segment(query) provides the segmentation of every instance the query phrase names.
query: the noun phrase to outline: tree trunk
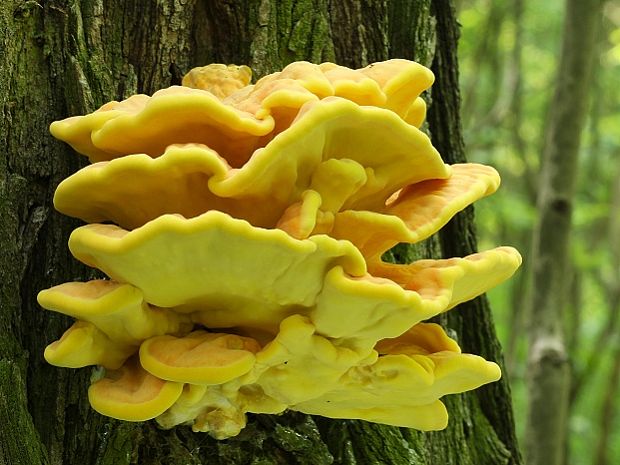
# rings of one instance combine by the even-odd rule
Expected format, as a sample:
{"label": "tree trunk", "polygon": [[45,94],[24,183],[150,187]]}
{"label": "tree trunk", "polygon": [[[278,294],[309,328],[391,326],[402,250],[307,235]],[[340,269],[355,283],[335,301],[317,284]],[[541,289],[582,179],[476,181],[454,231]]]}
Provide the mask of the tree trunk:
{"label": "tree trunk", "polygon": [[596,447],[594,465],[610,465],[612,461],[610,450],[614,426],[614,421],[616,417],[617,393],[620,387],[620,343],[616,342],[612,355],[612,365],[611,370],[605,391],[602,407],[600,411],[600,433]]}
{"label": "tree trunk", "polygon": [[581,131],[584,126],[588,105],[589,86],[595,48],[594,43],[600,0],[567,0],[562,49],[554,97],[551,103],[542,162],[542,170],[538,198],[539,221],[535,229],[531,262],[533,273],[533,287],[530,311],[530,345],[528,359],[528,387],[529,401],[526,443],[528,465],[559,465],[563,463],[566,441],[570,381],[569,362],[563,334],[564,314],[567,302],[565,297],[568,292],[569,258],[572,200],[574,192]]}
{"label": "tree trunk", "polygon": [[[358,421],[339,421],[291,413],[278,416],[254,415],[239,436],[221,442],[183,426],[161,431],[152,423],[126,423],[104,417],[91,410],[86,395],[91,369],[71,370],[51,367],[42,359],[43,348],[68,328],[69,319],[40,309],[35,298],[38,291],[61,282],[92,279],[95,272],[73,260],[65,243],[76,222],[53,211],[51,197],[58,183],[86,163],[48,133],[48,123],[68,116],[88,113],[107,101],[140,92],[147,94],[179,82],[183,74],[193,67],[214,62],[248,64],[258,78],[295,60],[334,61],[353,68],[394,57],[414,59],[433,68],[438,80],[433,88],[429,127],[435,145],[450,164],[465,160],[460,128],[456,49],[458,28],[449,2],[428,0],[386,1],[268,0],[238,1],[158,0],[47,0],[0,2],[0,30],[5,31],[0,41],[0,140],[2,144],[0,219],[0,465],[132,464],[410,464],[517,465],[521,463],[515,439],[509,388],[503,380],[475,392],[446,399],[451,416],[449,429],[436,433],[424,433]],[[441,320],[452,328],[464,350],[503,363],[486,299],[476,299]],[[414,250],[449,256],[470,254],[476,247],[471,209],[458,216],[436,239]]]}

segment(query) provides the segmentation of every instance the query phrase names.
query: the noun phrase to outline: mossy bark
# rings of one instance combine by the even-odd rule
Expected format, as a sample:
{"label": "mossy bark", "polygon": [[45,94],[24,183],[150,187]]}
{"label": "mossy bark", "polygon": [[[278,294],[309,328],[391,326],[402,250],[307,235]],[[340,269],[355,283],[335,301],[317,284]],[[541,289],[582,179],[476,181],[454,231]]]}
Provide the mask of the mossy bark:
{"label": "mossy bark", "polygon": [[[436,145],[449,163],[465,159],[460,128],[456,52],[457,27],[449,1],[413,0],[394,1],[262,0],[237,1],[159,0],[49,0],[44,2],[13,0],[0,3],[0,88],[0,142],[3,148],[0,169],[0,465],[149,464],[410,464],[517,465],[521,463],[514,435],[509,391],[505,380],[477,392],[446,399],[451,417],[449,429],[436,433],[424,433],[357,421],[338,421],[292,413],[279,416],[254,415],[239,436],[222,442],[183,427],[163,432],[151,422],[134,424],[107,419],[91,411],[85,394],[91,370],[57,369],[46,364],[42,357],[44,345],[60,336],[69,323],[68,319],[39,309],[35,297],[38,290],[69,280],[86,280],[96,275],[71,257],[65,243],[76,222],[54,212],[51,199],[56,185],[86,162],[47,133],[49,122],[93,110],[107,101],[176,84],[191,67],[213,62],[249,64],[259,77],[295,60],[334,61],[354,67],[393,57],[411,58],[433,67],[438,79],[433,89],[428,127]],[[465,350],[502,362],[487,302],[481,298],[441,319]],[[411,260],[418,256],[463,255],[476,250],[472,213],[470,209],[457,217],[438,237],[416,248],[399,247],[392,254],[393,258]]]}

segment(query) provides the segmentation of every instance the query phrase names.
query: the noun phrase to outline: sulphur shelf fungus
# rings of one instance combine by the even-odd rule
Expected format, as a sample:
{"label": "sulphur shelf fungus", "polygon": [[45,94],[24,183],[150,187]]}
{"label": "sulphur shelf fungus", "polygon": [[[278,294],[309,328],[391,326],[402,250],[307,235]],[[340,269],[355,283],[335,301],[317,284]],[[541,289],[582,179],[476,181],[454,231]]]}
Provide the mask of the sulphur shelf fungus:
{"label": "sulphur shelf fungus", "polygon": [[107,104],[91,114],[52,123],[51,132],[94,162],[59,184],[54,200],[57,210],[89,223],[74,230],[68,242],[72,254],[79,260],[104,272],[111,279],[65,283],[40,292],[38,300],[44,308],[71,316],[77,321],[45,350],[45,358],[54,365],[74,368],[97,364],[105,369],[89,388],[90,405],[101,414],[130,421],[156,420],[164,428],[186,423],[219,439],[234,436],[245,426],[247,412],[277,414],[289,409],[334,418],[351,418],[425,430],[444,429],[448,416],[440,397],[473,389],[500,378],[499,366],[478,356],[464,353],[439,325],[424,321],[477,296],[510,277],[520,265],[520,256],[514,248],[501,247],[461,258],[418,261],[403,265],[382,262],[382,255],[399,242],[414,243],[429,237],[466,206],[498,189],[500,177],[493,168],[476,164],[446,165],[420,129],[426,109],[420,94],[432,84],[432,72],[417,63],[392,59],[356,71],[333,64],[294,63],[250,86],[249,67],[211,65],[190,71],[181,85]]}

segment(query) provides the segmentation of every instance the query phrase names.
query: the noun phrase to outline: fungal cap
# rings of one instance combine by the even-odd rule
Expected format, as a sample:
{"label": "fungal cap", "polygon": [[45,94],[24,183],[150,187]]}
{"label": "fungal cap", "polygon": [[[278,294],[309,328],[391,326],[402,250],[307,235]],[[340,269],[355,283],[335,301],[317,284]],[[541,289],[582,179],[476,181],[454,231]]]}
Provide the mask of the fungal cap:
{"label": "fungal cap", "polygon": [[[325,271],[331,264],[340,263],[351,276],[365,274],[366,266],[362,256],[349,242],[335,240],[325,236],[316,236],[304,241],[295,240],[282,231],[261,229],[217,211],[211,211],[192,219],[186,219],[171,215],[164,215],[130,232],[113,225],[93,224],[77,228],[70,237],[69,246],[74,256],[89,265],[97,267],[118,281],[130,282],[141,289],[147,301],[162,307],[174,307],[178,311],[198,312],[196,321],[209,327],[247,327],[275,331],[282,320],[302,307],[312,305],[321,288]],[[162,256],[166,257],[167,268],[163,270],[158,264]],[[176,244],[171,254],[170,242]],[[221,260],[223,252],[228,259]]]}
{"label": "fungal cap", "polygon": [[[130,155],[84,168],[61,183],[56,191],[54,202],[58,211],[90,221],[112,221],[124,227],[135,228],[166,213],[178,213],[192,218],[208,210],[216,209],[250,222],[255,226],[270,228],[278,226],[300,239],[308,237],[322,215],[335,213],[341,210],[383,210],[387,199],[395,192],[408,185],[431,179],[450,177],[450,168],[444,164],[427,136],[416,128],[409,126],[390,111],[369,107],[361,107],[347,100],[334,97],[305,105],[291,126],[253,154],[241,167],[231,168],[235,161],[227,160],[208,147],[199,144],[171,145],[155,159],[143,154]],[[317,201],[305,199],[304,192],[314,191]],[[386,140],[383,132],[389,126],[391,137]]]}
{"label": "fungal cap", "polygon": [[193,68],[182,78],[182,85],[188,87],[205,90],[210,92],[221,100],[238,90],[248,85],[251,79],[252,73],[250,68],[244,65],[240,66],[234,65],[214,64],[210,64],[206,66]]}
{"label": "fungal cap", "polygon": [[252,72],[245,66],[212,65],[190,71],[184,80],[184,84],[208,89],[175,86],[155,92],[153,96],[137,95],[120,102],[110,102],[89,115],[72,117],[52,123],[49,130],[55,137],[68,143],[77,151],[89,157],[92,162],[108,160],[132,153],[146,153],[152,156],[160,155],[167,146],[174,143],[204,143],[226,156],[232,166],[242,165],[262,143],[260,138],[287,128],[305,103],[331,96],[337,96],[352,100],[359,105],[371,105],[389,109],[409,124],[419,126],[423,120],[426,106],[418,95],[432,84],[433,76],[430,70],[416,63],[403,60],[389,60],[358,70],[346,70],[330,63],[315,65],[305,62],[292,63],[280,72],[261,78],[254,87],[247,85]]}
{"label": "fungal cap", "polygon": [[375,106],[393,111],[410,124],[420,125],[424,117],[425,109],[424,101],[418,97],[425,90],[429,88],[434,79],[432,72],[427,68],[417,63],[405,60],[394,59],[375,63],[364,68],[354,70],[328,62],[318,65],[302,61],[289,64],[280,72],[266,76],[258,81],[250,93],[253,97],[255,107],[273,92],[273,86],[281,82],[285,82],[303,89],[321,99],[331,96],[342,97],[364,106]]}
{"label": "fungal cap", "polygon": [[261,143],[260,138],[269,134],[274,129],[274,119],[268,116],[259,120],[250,114],[224,104],[216,97],[207,91],[176,86],[155,92],[151,97],[146,96],[129,109],[122,101],[112,110],[100,110],[88,115],[68,118],[51,124],[50,130],[55,137],[68,143],[77,151],[89,157],[91,162],[109,160],[129,154],[144,153],[154,157],[159,156],[168,145],[176,143],[203,143],[220,153],[234,166],[241,166]]}
{"label": "fungal cap", "polygon": [[93,408],[101,414],[127,421],[145,421],[160,415],[174,404],[182,393],[183,387],[182,383],[167,381],[158,378],[145,371],[139,364],[136,358],[132,358],[119,369],[107,372],[105,377],[91,385],[88,392],[89,400]]}
{"label": "fungal cap", "polygon": [[[312,415],[318,415],[330,418],[341,419],[356,419],[388,425],[417,429],[423,431],[439,431],[445,429],[448,424],[448,413],[444,404],[438,400],[428,404],[418,405],[411,405],[399,402],[392,405],[371,406],[365,405],[356,397],[352,397],[350,402],[345,405],[337,402],[332,398],[327,396],[324,398],[298,404],[290,408],[293,410]],[[387,398],[393,398],[393,393],[386,394]],[[349,394],[348,390],[343,397]]]}
{"label": "fungal cap", "polygon": [[93,365],[100,365],[112,369],[119,368],[127,358],[137,351],[137,347],[112,340],[92,324],[84,321],[78,321],[73,324],[63,335],[59,340],[48,345],[43,353],[47,362],[56,366],[72,368],[78,368]]}
{"label": "fungal cap", "polygon": [[195,331],[182,338],[165,335],[152,338],[144,342],[140,348],[140,363],[149,373],[166,380],[196,384],[221,384],[245,374],[253,367],[255,360],[254,354],[260,350],[260,345],[253,339],[232,334],[216,333],[209,333],[205,331]]}
{"label": "fungal cap", "polygon": [[293,315],[282,321],[279,332],[273,341],[266,345],[264,349],[256,355],[255,376],[259,376],[255,384],[260,386],[266,395],[290,405],[316,397],[336,386],[344,373],[352,366],[370,363],[376,359],[376,354],[371,347],[357,347],[353,344],[339,343],[318,333],[309,318],[299,315]]}
{"label": "fungal cap", "polygon": [[369,264],[369,274],[351,279],[340,267],[334,267],[326,274],[324,286],[316,306],[309,314],[320,333],[337,338],[349,337],[375,341],[379,339],[398,336],[422,320],[430,318],[462,302],[473,298],[489,290],[510,277],[522,262],[518,252],[510,247],[501,247],[460,258],[437,260],[422,260],[406,265],[373,262]]}
{"label": "fungal cap", "polygon": [[294,410],[336,418],[355,418],[403,427],[410,427],[423,430],[435,430],[445,428],[447,421],[447,412],[439,400],[443,395],[467,391],[498,379],[502,373],[496,364],[470,354],[461,354],[457,344],[449,338],[438,325],[421,323],[399,338],[383,341],[376,346],[381,354],[373,364],[351,368],[336,388],[319,397],[293,406]]}
{"label": "fungal cap", "polygon": [[[60,183],[54,194],[54,205],[57,210],[67,215],[79,218],[89,223],[111,221],[124,227],[135,228],[165,213],[180,213],[188,217],[195,216],[209,209],[228,210],[225,200],[210,193],[206,183],[225,178],[231,169],[227,162],[214,151],[201,144],[184,144],[168,146],[163,155],[154,159],[145,154],[136,154],[88,165]],[[125,181],[133,178],[133,182]]]}
{"label": "fungal cap", "polygon": [[401,335],[395,338],[387,338],[378,342],[375,348],[381,355],[390,354],[402,354],[410,356],[417,355],[427,355],[444,351],[456,353],[460,353],[461,350],[457,343],[447,335],[441,326],[435,323],[420,323],[413,326],[407,331]]}
{"label": "fungal cap", "polygon": [[521,265],[522,258],[518,251],[512,247],[504,246],[473,254],[463,258],[454,258],[437,260],[433,259],[420,260],[407,265],[400,265],[385,263],[372,263],[369,269],[371,273],[382,276],[398,284],[404,288],[417,292],[425,299],[431,299],[443,294],[447,299],[444,310],[448,310],[461,303],[472,299],[494,287],[511,277]]}
{"label": "fungal cap", "polygon": [[106,335],[111,341],[138,346],[143,340],[156,335],[169,333],[188,332],[192,325],[187,316],[178,314],[170,310],[151,307],[145,303],[141,291],[131,285],[108,280],[92,280],[86,283],[78,282],[69,282],[41,291],[37,298],[40,305],[47,309],[68,315],[77,319],[90,322]]}
{"label": "fungal cap", "polygon": [[417,98],[420,94],[431,86],[434,81],[434,76],[431,70],[418,63],[400,59],[394,59],[372,64],[363,69],[363,73],[378,83],[387,97],[385,107],[393,111],[409,123],[417,126],[421,124],[424,118],[426,106],[421,98]]}
{"label": "fungal cap", "polygon": [[410,184],[388,199],[385,206],[374,211],[360,211],[350,210],[337,213],[334,218],[334,225],[330,233],[333,237],[349,240],[355,244],[369,261],[378,261],[381,255],[399,242],[416,243],[428,237],[439,230],[457,213],[475,201],[495,192],[499,186],[500,180],[499,175],[493,168],[477,164],[470,163],[450,165],[450,175],[444,178],[437,177]]}

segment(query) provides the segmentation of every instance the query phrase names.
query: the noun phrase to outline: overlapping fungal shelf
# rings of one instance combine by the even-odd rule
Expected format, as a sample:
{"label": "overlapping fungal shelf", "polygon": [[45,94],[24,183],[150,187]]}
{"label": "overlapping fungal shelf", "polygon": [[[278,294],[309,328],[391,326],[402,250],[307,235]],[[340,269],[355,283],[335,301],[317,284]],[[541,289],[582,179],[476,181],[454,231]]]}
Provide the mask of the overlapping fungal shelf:
{"label": "overlapping fungal shelf", "polygon": [[44,357],[53,365],[75,368],[98,364],[106,370],[89,388],[90,403],[100,414],[131,421],[154,419],[165,428],[186,423],[219,439],[234,436],[245,426],[247,412],[277,414],[288,409],[335,418],[353,418],[425,430],[443,429],[448,418],[441,396],[470,390],[500,378],[499,366],[478,356],[464,353],[439,325],[424,321],[474,297],[509,278],[521,263],[517,250],[501,247],[462,258],[423,260],[404,265],[383,263],[380,256],[398,242],[419,242],[436,232],[459,210],[498,189],[499,177],[493,168],[475,164],[445,165],[425,134],[419,130],[426,108],[419,94],[433,83],[430,70],[407,60],[392,60],[353,70],[330,63],[296,62],[250,86],[250,68],[214,64],[190,71],[181,85],[107,104],[95,112],[52,123],[51,132],[94,162],[59,184],[54,201],[57,210],[88,223],[72,232],[68,246],[77,259],[104,272],[110,279],[67,283],[39,292],[42,307],[71,316],[76,320],[60,339],[48,345]]}

